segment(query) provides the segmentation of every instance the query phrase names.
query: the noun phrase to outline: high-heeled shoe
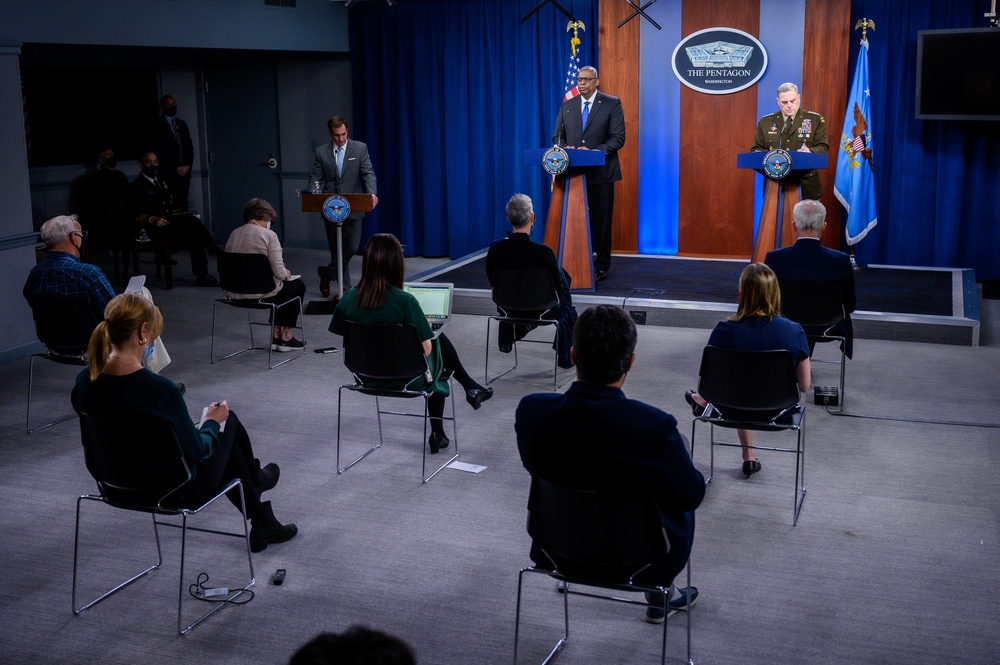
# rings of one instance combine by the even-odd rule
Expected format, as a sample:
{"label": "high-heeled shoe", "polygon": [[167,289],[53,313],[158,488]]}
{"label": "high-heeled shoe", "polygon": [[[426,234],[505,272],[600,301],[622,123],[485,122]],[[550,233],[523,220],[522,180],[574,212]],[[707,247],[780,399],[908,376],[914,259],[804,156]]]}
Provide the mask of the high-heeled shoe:
{"label": "high-heeled shoe", "polygon": [[430,454],[437,454],[440,450],[448,447],[450,441],[444,433],[440,433],[432,432],[429,437],[428,442],[430,450]]}
{"label": "high-heeled shoe", "polygon": [[748,478],[761,470],[761,463],[757,459],[753,460],[744,461],[742,465],[742,471]]}
{"label": "high-heeled shoe", "polygon": [[486,401],[492,397],[494,392],[493,387],[487,388],[475,388],[466,390],[466,394],[467,402],[471,405],[474,410],[478,410],[481,406],[482,402]]}
{"label": "high-heeled shoe", "polygon": [[705,412],[705,407],[701,406],[694,400],[693,396],[696,392],[693,390],[689,390],[685,392],[684,397],[687,403],[691,406],[694,417],[700,417]]}

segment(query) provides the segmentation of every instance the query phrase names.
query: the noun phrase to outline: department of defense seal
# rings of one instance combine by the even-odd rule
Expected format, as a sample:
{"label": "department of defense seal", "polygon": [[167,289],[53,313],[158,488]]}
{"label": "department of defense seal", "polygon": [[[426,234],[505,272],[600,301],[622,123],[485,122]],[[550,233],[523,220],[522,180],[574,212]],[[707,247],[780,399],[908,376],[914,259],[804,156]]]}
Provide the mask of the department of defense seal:
{"label": "department of defense seal", "polygon": [[342,195],[332,195],[323,202],[322,212],[325,218],[331,222],[336,223],[341,223],[348,218],[351,212],[351,208],[349,202]]}
{"label": "department of defense seal", "polygon": [[780,149],[774,149],[765,154],[762,165],[764,173],[767,177],[774,179],[781,179],[787,176],[791,169],[792,160],[790,155],[786,150]]}
{"label": "department of defense seal", "polygon": [[569,165],[569,157],[567,152],[562,147],[554,146],[544,153],[542,163],[544,170],[551,175],[555,176],[560,175],[568,169]]}

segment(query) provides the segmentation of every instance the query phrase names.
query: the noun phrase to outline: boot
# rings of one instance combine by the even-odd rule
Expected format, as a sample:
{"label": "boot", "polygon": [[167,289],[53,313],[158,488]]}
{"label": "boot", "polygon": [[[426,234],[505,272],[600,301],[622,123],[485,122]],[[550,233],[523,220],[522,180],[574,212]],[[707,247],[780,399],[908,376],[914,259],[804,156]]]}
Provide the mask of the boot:
{"label": "boot", "polygon": [[[280,469],[276,463],[270,463],[262,468],[259,468],[256,475],[255,489],[259,495],[275,487],[278,481],[280,474]],[[259,467],[259,461],[255,460],[257,466]]]}
{"label": "boot", "polygon": [[269,544],[286,542],[294,537],[297,533],[297,527],[293,524],[283,525],[277,521],[273,513],[271,501],[261,503],[262,508],[261,513],[258,517],[252,519],[252,527],[250,533],[250,542],[251,552],[257,553],[263,551]]}

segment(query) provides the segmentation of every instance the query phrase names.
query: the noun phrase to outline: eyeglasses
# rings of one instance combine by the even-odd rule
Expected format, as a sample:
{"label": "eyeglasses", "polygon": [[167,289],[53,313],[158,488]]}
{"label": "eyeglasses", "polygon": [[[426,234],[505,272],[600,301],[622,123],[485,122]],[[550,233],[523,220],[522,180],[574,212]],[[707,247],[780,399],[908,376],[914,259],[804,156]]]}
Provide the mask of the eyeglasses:
{"label": "eyeglasses", "polygon": [[577,81],[583,83],[596,80],[598,79],[595,77],[579,77],[578,76]]}
{"label": "eyeglasses", "polygon": [[82,240],[88,237],[88,230],[84,230],[80,232],[72,232],[71,235],[79,236]]}

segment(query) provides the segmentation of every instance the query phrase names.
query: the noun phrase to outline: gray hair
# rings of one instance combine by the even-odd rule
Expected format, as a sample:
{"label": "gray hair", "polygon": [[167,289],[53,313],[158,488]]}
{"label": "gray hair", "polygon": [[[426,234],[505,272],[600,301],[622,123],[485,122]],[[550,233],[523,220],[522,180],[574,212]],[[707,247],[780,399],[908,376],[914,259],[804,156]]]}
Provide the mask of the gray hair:
{"label": "gray hair", "polygon": [[76,216],[63,215],[55,217],[47,221],[41,226],[40,233],[42,240],[49,248],[60,244],[66,241],[77,229],[77,220]]}
{"label": "gray hair", "polygon": [[787,82],[780,85],[777,89],[777,96],[785,92],[793,91],[797,94],[799,94],[799,90],[795,83]]}
{"label": "gray hair", "polygon": [[593,72],[594,79],[595,78],[599,78],[598,71],[594,66],[588,65],[579,68],[579,72],[581,72],[585,70],[589,70]]}
{"label": "gray hair", "polygon": [[511,197],[506,206],[506,216],[508,220],[514,228],[523,228],[527,226],[531,223],[533,212],[533,206],[530,197],[522,193],[517,193]]}
{"label": "gray hair", "polygon": [[799,202],[793,207],[793,218],[795,226],[798,230],[818,233],[822,231],[826,215],[826,209],[820,201],[806,199]]}

